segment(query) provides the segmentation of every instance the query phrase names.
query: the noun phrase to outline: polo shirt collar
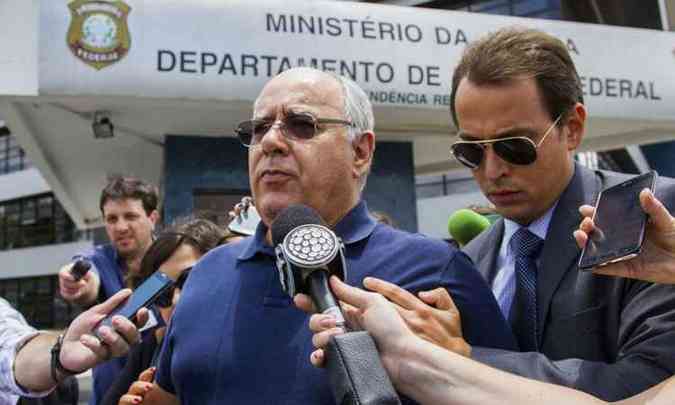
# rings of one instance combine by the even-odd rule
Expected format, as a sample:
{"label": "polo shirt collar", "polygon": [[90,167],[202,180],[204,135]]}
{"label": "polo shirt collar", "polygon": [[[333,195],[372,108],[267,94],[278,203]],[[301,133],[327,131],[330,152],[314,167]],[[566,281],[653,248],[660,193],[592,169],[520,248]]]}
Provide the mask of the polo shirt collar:
{"label": "polo shirt collar", "polygon": [[370,236],[377,224],[377,221],[371,216],[366,203],[364,200],[360,200],[358,204],[343,217],[334,228],[335,233],[340,237],[346,245],[352,244],[360,241]]}
{"label": "polo shirt collar", "polygon": [[[343,217],[333,229],[346,245],[352,244],[360,241],[368,237],[373,231],[377,225],[376,221],[370,214],[365,201],[361,200],[356,206],[349,211],[345,217]],[[268,229],[262,221],[257,226],[255,234],[241,242],[246,244],[238,259],[243,261],[252,259],[257,254],[274,255],[274,249],[266,243],[265,239]]]}
{"label": "polo shirt collar", "polygon": [[112,257],[113,261],[117,264],[122,272],[123,276],[124,274],[125,276],[128,271],[127,267],[126,262],[119,254],[117,250],[111,242],[109,246],[112,253]]}

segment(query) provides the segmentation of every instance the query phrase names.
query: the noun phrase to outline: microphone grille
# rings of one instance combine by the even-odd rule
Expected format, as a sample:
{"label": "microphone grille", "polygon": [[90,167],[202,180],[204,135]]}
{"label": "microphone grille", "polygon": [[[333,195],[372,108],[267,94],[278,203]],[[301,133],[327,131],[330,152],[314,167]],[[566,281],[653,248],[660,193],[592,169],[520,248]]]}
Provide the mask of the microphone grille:
{"label": "microphone grille", "polygon": [[277,245],[281,244],[288,233],[297,227],[302,225],[311,224],[325,225],[324,221],[316,211],[310,207],[302,204],[295,204],[289,206],[280,213],[278,215],[272,224],[271,229],[273,245]]}

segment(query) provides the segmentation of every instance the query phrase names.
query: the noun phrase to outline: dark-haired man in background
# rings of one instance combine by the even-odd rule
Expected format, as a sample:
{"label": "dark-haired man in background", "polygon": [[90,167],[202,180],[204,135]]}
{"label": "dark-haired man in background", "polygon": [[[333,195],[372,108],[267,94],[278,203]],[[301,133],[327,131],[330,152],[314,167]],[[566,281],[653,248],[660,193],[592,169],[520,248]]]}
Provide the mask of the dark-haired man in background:
{"label": "dark-haired man in background", "polygon": [[[79,281],[75,280],[70,271],[72,263],[65,266],[59,272],[60,293],[65,300],[86,307],[98,302],[102,302],[125,287],[125,279],[128,275],[137,273],[140,268],[140,263],[153,238],[152,233],[159,218],[158,209],[159,198],[157,188],[139,179],[130,177],[113,177],[101,192],[100,207],[107,235],[111,243],[95,247],[93,250],[75,256],[74,260],[86,259],[91,265],[91,270]],[[103,363],[93,369],[93,392],[90,404],[94,405],[100,401],[110,385],[123,366],[126,358],[122,357]]]}

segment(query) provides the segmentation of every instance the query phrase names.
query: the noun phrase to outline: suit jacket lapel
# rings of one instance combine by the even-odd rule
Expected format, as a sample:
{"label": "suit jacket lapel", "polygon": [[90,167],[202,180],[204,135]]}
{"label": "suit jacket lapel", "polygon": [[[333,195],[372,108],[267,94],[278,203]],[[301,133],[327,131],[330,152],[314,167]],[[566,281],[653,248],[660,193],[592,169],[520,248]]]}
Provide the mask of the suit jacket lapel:
{"label": "suit jacket lapel", "polygon": [[486,231],[481,234],[463,249],[470,257],[473,261],[478,270],[487,282],[491,285],[498,269],[496,268],[497,258],[501,244],[501,240],[503,236],[504,228],[504,223],[503,219],[499,219]]}
{"label": "suit jacket lapel", "polygon": [[[594,204],[601,187],[600,179],[595,176],[594,172],[579,165],[575,165],[575,172],[572,179],[559,200],[547,232],[547,236],[541,256],[541,267],[538,271],[537,290],[538,324],[545,328],[552,297],[566,273],[571,270],[577,271],[577,261],[580,253],[573,236],[573,231],[577,229],[581,219],[578,209],[581,204]],[[541,327],[538,339],[540,344],[545,331]]]}

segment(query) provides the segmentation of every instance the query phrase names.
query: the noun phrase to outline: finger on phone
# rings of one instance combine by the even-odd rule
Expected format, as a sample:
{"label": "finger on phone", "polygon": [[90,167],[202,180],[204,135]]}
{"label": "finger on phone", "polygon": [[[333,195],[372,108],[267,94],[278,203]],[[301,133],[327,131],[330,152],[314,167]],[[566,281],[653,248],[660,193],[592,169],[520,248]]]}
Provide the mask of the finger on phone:
{"label": "finger on phone", "polygon": [[671,229],[673,225],[673,218],[665,207],[653,194],[649,189],[643,189],[640,194],[640,200],[642,208],[650,216],[650,221],[657,229],[667,231]]}
{"label": "finger on phone", "polygon": [[593,217],[595,210],[594,206],[588,205],[583,205],[579,207],[579,211],[582,216],[587,217]]}
{"label": "finger on phone", "polygon": [[584,232],[580,230],[576,230],[573,234],[575,239],[578,246],[578,247],[583,249],[586,245],[588,240],[588,235]]}

